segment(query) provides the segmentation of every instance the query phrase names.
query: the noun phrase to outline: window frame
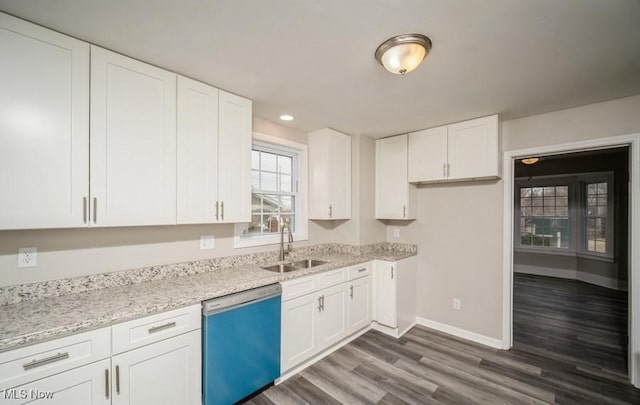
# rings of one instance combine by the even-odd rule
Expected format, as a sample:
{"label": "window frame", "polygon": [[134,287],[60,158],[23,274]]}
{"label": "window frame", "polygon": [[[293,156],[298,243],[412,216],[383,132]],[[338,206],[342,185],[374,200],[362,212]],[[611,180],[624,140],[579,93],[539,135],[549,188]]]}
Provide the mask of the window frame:
{"label": "window frame", "polygon": [[[292,179],[292,188],[297,180],[297,189],[294,208],[293,206],[296,228],[293,234],[294,241],[301,241],[308,240],[308,208],[307,197],[308,193],[307,182],[307,161],[308,149],[307,145],[302,144],[285,139],[257,132],[253,132],[251,150],[254,150],[254,144],[263,149],[269,149],[277,153],[280,149],[286,156],[291,152],[297,156],[293,158]],[[246,226],[246,223],[234,224],[234,248],[242,248],[275,244],[280,244],[280,234],[274,234],[243,236],[242,233]]]}
{"label": "window frame", "polygon": [[[614,219],[614,181],[613,172],[599,172],[570,175],[560,175],[538,176],[534,178],[516,178],[514,186],[514,251],[527,252],[593,258],[612,262],[615,258]],[[568,248],[522,245],[520,231],[521,213],[520,188],[555,186],[569,185],[568,198],[570,237]],[[607,208],[607,229],[606,233],[607,249],[606,253],[589,252],[586,248],[587,244],[586,231],[586,183],[604,182],[607,182],[608,203]]]}

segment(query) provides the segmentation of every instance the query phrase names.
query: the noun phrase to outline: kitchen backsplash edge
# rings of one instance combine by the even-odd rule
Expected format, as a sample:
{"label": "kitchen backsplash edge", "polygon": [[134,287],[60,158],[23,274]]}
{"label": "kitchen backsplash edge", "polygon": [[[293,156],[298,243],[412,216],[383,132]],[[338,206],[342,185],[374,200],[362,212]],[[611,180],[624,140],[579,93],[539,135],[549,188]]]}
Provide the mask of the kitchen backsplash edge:
{"label": "kitchen backsplash edge", "polygon": [[[278,250],[270,251],[230,256],[194,261],[97,274],[8,286],[0,286],[0,305],[15,304],[20,302],[65,295],[112,287],[128,285],[154,280],[158,280],[213,271],[217,269],[278,262]],[[356,255],[366,255],[376,251],[392,251],[413,253],[417,252],[417,245],[411,244],[382,242],[373,244],[360,246],[332,243],[294,248],[289,259],[294,260],[300,258],[327,253],[342,253]]]}

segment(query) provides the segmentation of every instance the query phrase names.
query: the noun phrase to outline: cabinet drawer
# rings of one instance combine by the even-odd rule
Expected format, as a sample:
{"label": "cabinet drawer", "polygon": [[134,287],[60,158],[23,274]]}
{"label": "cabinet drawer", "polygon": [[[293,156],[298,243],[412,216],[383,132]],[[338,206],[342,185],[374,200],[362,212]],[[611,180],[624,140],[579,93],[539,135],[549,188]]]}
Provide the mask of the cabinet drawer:
{"label": "cabinet drawer", "polygon": [[372,272],[372,262],[368,262],[360,264],[351,267],[349,270],[349,280],[353,280],[362,277],[370,275]]}
{"label": "cabinet drawer", "polygon": [[0,353],[0,390],[13,387],[103,359],[110,357],[110,329],[109,327],[82,333],[5,352]]}
{"label": "cabinet drawer", "polygon": [[339,284],[348,281],[348,272],[349,268],[342,268],[340,269],[334,270],[319,274],[318,275],[318,283],[317,288],[320,289]]}
{"label": "cabinet drawer", "polygon": [[317,288],[316,275],[287,281],[281,283],[282,287],[282,301],[286,301],[295,298],[314,292]]}
{"label": "cabinet drawer", "polygon": [[201,329],[201,304],[165,312],[118,324],[112,326],[112,342],[113,354],[117,354],[194,330]]}

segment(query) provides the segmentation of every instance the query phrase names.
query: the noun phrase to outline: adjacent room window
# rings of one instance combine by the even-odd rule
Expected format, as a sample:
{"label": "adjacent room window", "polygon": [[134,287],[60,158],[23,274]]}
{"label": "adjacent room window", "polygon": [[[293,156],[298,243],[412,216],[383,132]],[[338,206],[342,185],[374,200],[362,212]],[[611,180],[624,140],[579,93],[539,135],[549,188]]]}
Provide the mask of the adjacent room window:
{"label": "adjacent room window", "polygon": [[281,227],[284,221],[291,226],[294,240],[303,240],[307,239],[305,192],[306,158],[306,146],[281,139],[254,133],[251,156],[252,215],[250,223],[236,225],[235,247],[242,247],[279,243]]}
{"label": "adjacent room window", "polygon": [[542,177],[516,181],[516,222],[517,248],[526,249],[594,255],[613,258],[613,174],[606,173],[602,174],[569,176],[561,177]]}

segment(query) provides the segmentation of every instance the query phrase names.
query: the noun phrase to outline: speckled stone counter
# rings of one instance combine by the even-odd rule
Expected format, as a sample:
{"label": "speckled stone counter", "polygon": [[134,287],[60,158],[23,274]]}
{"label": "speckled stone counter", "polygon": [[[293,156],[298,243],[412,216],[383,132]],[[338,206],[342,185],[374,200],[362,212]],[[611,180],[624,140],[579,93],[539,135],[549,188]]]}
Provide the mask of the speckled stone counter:
{"label": "speckled stone counter", "polygon": [[0,305],[0,352],[18,347],[93,329],[164,311],[199,303],[205,300],[286,280],[365,262],[375,259],[395,261],[417,254],[415,245],[381,243],[360,247],[330,244],[297,249],[289,260],[301,258],[310,258],[327,261],[324,265],[281,274],[261,269],[260,265],[277,263],[273,252],[214,259],[112,273],[0,288],[0,298],[4,300],[4,305]]}

